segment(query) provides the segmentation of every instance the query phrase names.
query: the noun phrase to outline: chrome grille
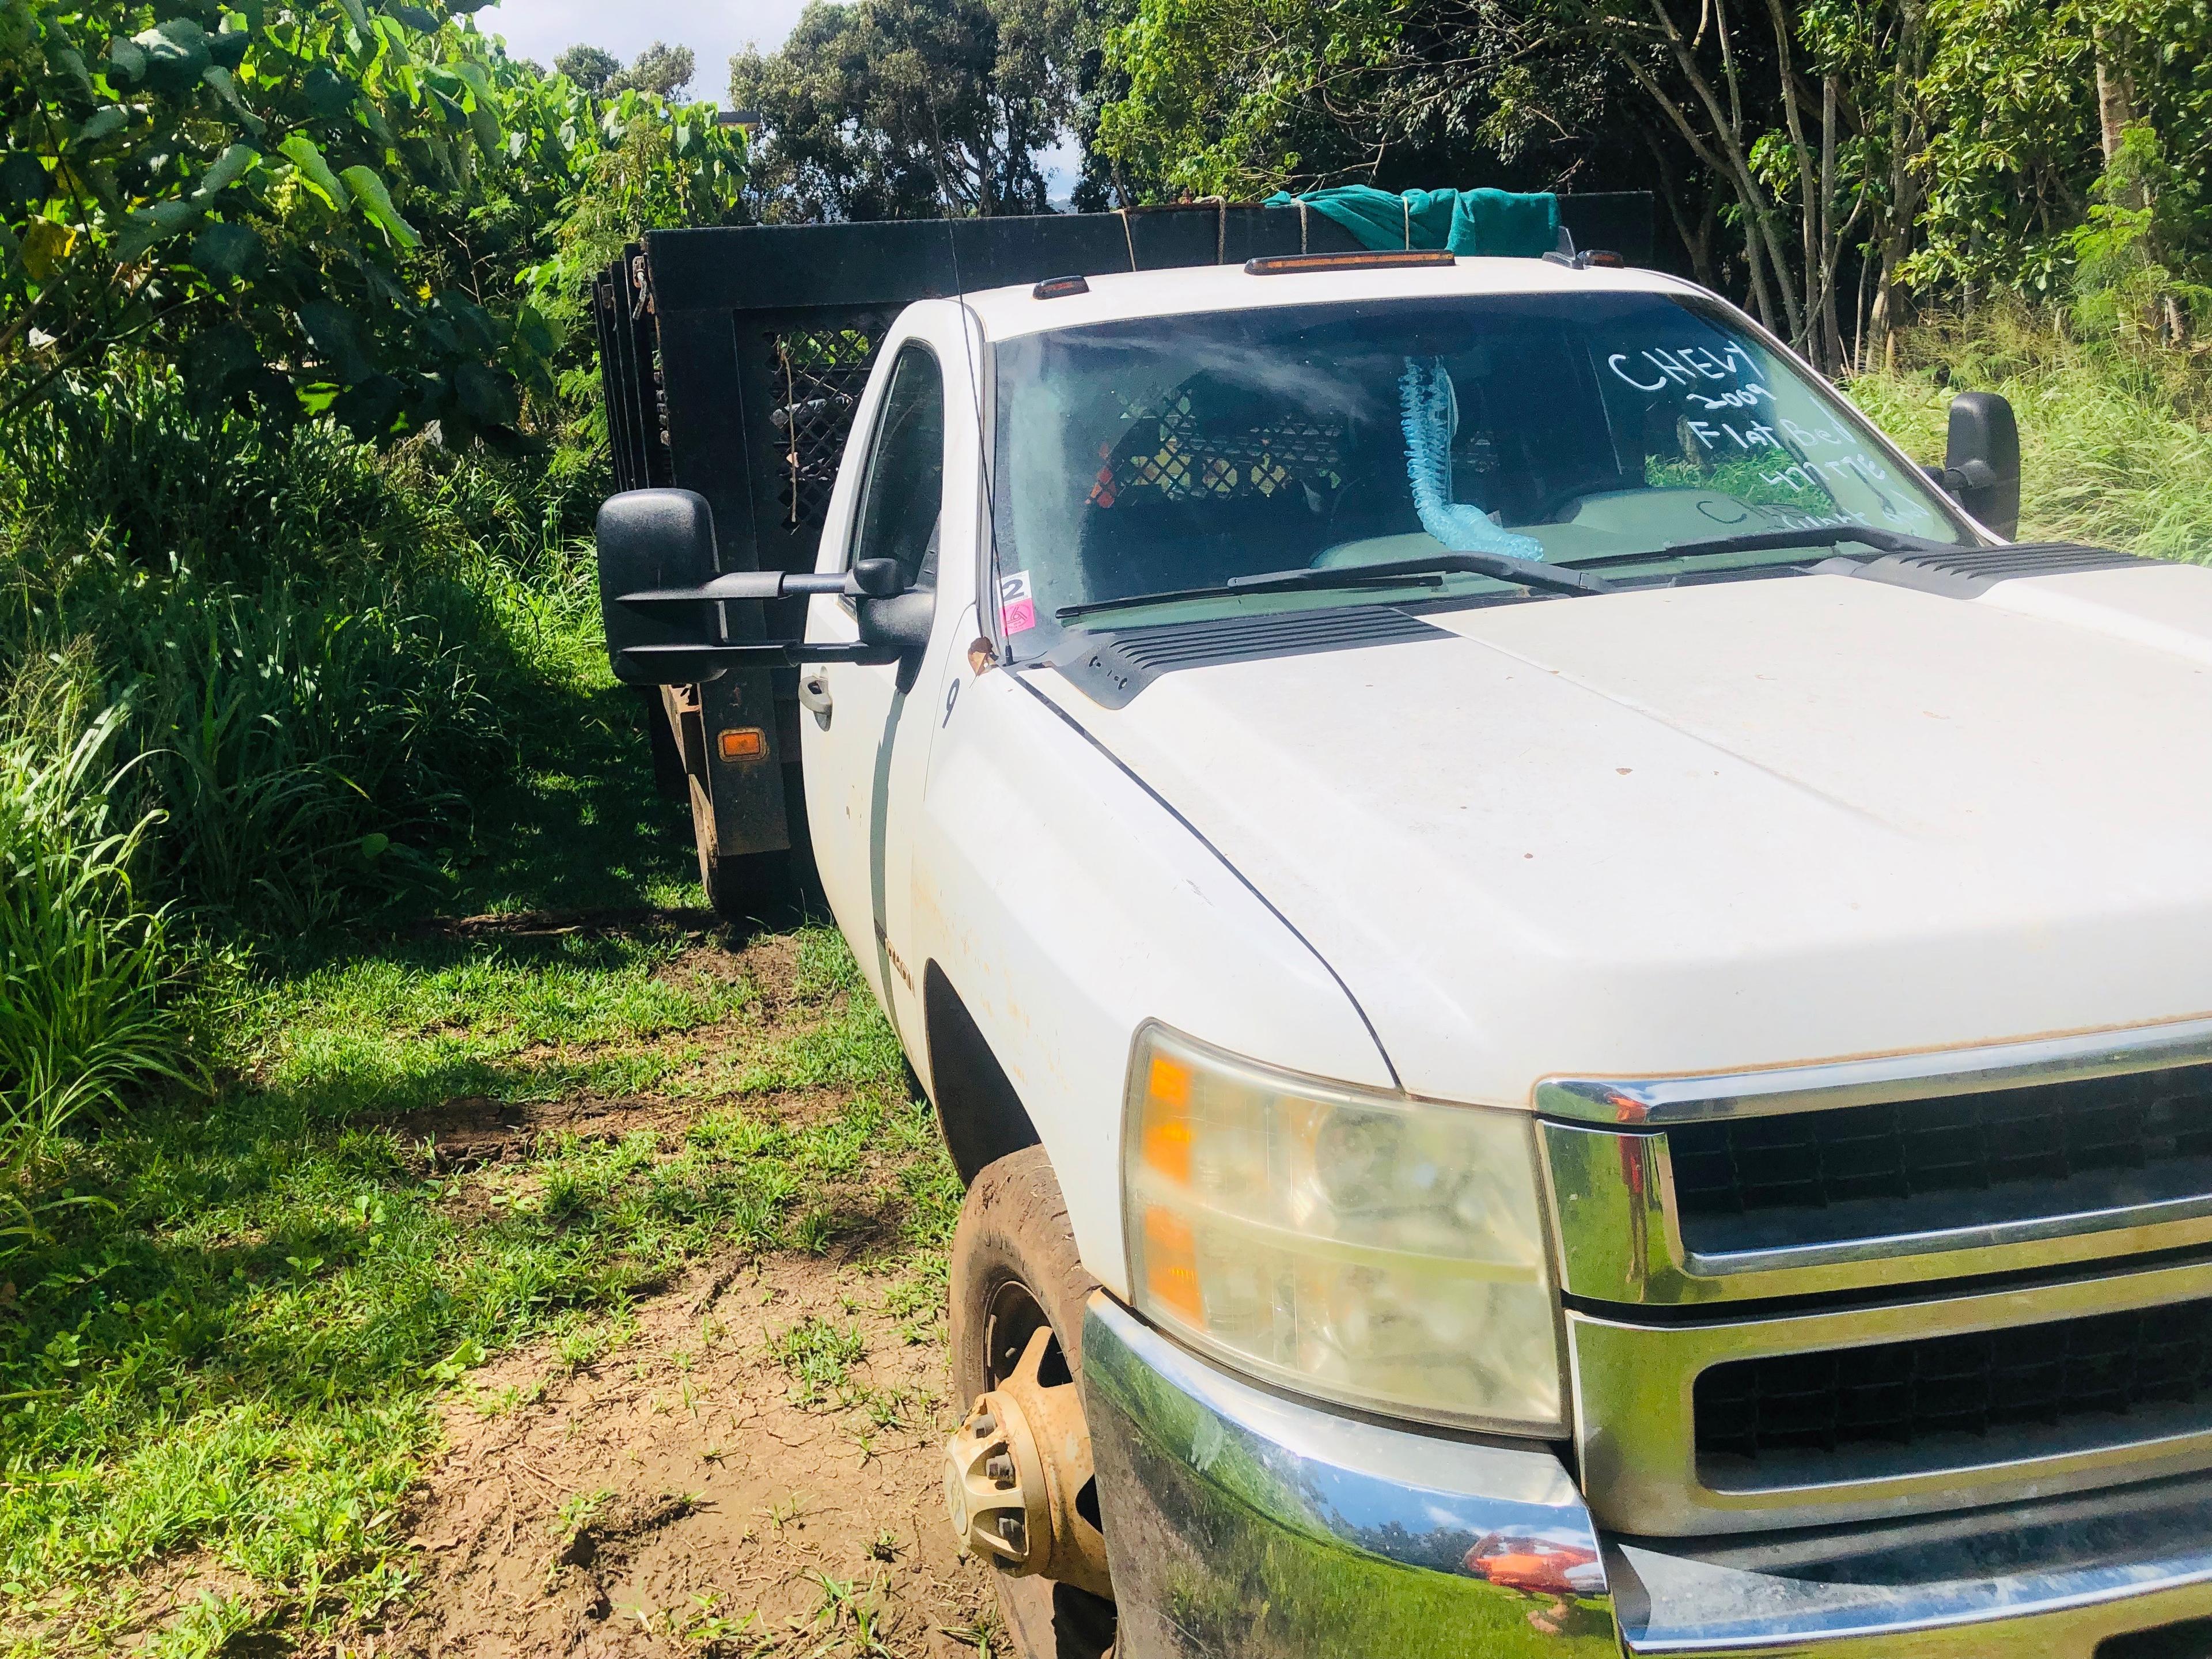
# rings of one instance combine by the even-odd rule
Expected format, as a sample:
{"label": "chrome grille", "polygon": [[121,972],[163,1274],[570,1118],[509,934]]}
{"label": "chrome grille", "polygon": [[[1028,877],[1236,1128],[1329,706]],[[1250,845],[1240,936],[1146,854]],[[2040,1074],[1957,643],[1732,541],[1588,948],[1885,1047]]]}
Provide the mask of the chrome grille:
{"label": "chrome grille", "polygon": [[1694,1395],[1696,1445],[1702,1467],[1718,1458],[1751,1464],[1774,1450],[1837,1452],[1868,1445],[1908,1445],[1936,1436],[1999,1437],[2014,1426],[2063,1425],[2089,1418],[2108,1419],[2116,1441],[2130,1437],[2129,1413],[2146,1405],[2212,1401],[2212,1300],[2026,1326],[1827,1352],[1784,1354],[1713,1366],[1697,1377]]}
{"label": "chrome grille", "polygon": [[2212,1190],[2212,1067],[2197,1066],[1927,1099],[1685,1125],[1668,1131],[1674,1196],[1686,1236],[1706,1217],[1810,1209],[1951,1194],[1988,1194],[2005,1213],[2036,1214],[2039,1185],[2093,1173],[2148,1169],[2190,1159],[2206,1159],[2207,1190]]}
{"label": "chrome grille", "polygon": [[2212,1468],[2212,1019],[2140,1030],[1739,1074],[1545,1081],[1535,1093],[1575,1377],[1576,1434],[1592,1510],[1622,1533],[1683,1535],[1937,1511]]}

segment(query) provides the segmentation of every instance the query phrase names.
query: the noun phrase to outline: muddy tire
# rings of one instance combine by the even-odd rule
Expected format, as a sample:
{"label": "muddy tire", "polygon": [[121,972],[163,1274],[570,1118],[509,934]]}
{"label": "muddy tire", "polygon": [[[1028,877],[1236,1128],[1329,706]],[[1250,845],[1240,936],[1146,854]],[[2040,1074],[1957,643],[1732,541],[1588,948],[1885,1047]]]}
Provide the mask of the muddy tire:
{"label": "muddy tire", "polygon": [[[1007,1377],[1040,1325],[1048,1325],[1070,1379],[1079,1374],[1084,1304],[1098,1285],[1081,1264],[1060,1189],[1042,1147],[1032,1146],[999,1159],[979,1172],[963,1204],[951,1249],[950,1331],[955,1392],[962,1410]],[[1024,1659],[1105,1659],[1111,1654],[1115,1623],[1112,1601],[1039,1577],[1020,1577],[995,1571],[999,1602],[1017,1653]],[[1095,1486],[1078,1499],[1089,1521],[1097,1523]]]}

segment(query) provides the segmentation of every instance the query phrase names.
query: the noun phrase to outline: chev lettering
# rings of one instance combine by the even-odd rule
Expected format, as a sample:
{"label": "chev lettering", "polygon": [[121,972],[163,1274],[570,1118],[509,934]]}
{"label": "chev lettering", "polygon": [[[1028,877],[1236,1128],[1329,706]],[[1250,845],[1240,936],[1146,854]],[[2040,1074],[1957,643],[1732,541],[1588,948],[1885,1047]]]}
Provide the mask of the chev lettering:
{"label": "chev lettering", "polygon": [[1687,346],[1671,350],[1662,348],[1648,348],[1638,354],[1650,372],[1656,372],[1660,378],[1646,382],[1630,371],[1628,353],[1615,353],[1607,359],[1608,367],[1618,378],[1639,390],[1653,392],[1667,390],[1669,386],[1692,386],[1700,381],[1724,381],[1742,374],[1756,374],[1755,366],[1741,346],[1731,342],[1725,353],[1718,356],[1701,347]]}

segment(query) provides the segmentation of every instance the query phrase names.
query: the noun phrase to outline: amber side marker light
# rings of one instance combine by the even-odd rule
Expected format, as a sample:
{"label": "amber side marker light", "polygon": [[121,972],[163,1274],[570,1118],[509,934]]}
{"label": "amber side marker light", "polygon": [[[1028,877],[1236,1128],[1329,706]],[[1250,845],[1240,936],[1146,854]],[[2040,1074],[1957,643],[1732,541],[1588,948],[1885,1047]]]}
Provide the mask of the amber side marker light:
{"label": "amber side marker light", "polygon": [[1450,266],[1456,264],[1456,256],[1448,250],[1404,250],[1261,256],[1246,261],[1244,273],[1255,276],[1413,267]]}
{"label": "amber side marker light", "polygon": [[763,757],[768,752],[764,731],[760,728],[738,728],[721,731],[717,736],[720,756],[726,761],[753,760]]}

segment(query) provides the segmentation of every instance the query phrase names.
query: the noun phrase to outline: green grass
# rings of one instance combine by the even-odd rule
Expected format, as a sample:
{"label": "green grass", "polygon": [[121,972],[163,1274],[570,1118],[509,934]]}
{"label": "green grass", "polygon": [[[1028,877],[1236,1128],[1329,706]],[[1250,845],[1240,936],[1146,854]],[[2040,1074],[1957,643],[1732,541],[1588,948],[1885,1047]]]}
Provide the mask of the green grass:
{"label": "green grass", "polygon": [[[908,1101],[897,1045],[834,933],[802,929],[775,1000],[700,945],[720,939],[699,895],[685,811],[654,796],[635,696],[607,677],[587,558],[524,556],[489,536],[453,551],[478,641],[465,683],[496,744],[434,760],[466,786],[412,820],[343,818],[293,842],[252,819],[254,788],[289,789],[289,761],[216,779],[223,845],[260,846],[263,866],[377,821],[392,827],[383,865],[298,876],[313,904],[206,907],[207,882],[183,892],[185,949],[146,963],[126,948],[150,926],[110,871],[108,896],[70,912],[78,930],[111,911],[127,932],[89,965],[161,992],[174,1070],[204,1063],[214,1083],[185,1089],[137,1065],[15,1186],[37,1224],[0,1233],[0,1653],[101,1648],[129,1635],[140,1570],[187,1557],[244,1577],[171,1622],[160,1646],[210,1654],[247,1627],[288,1632],[371,1615],[410,1585],[399,1532],[405,1494],[437,1436],[439,1401],[496,1354],[532,1341],[570,1366],[596,1364],[634,1323],[633,1306],[713,1251],[858,1249],[901,1285],[932,1274],[959,1196],[925,1108]],[[443,1124],[485,1121],[489,1103],[550,1118],[513,1158],[459,1172],[434,1155]],[[96,708],[108,640],[15,683],[16,700]],[[313,759],[319,705],[289,690],[242,715]],[[613,1139],[562,1127],[579,1100],[611,1109],[642,1098],[659,1104]],[[225,529],[191,520],[184,491],[162,524],[203,550]],[[182,858],[170,849],[148,866],[155,885],[209,864]],[[417,489],[475,489],[483,480],[462,468]],[[153,802],[174,816],[191,805],[165,782]],[[283,665],[279,679],[338,661],[328,653]],[[513,929],[453,919],[529,912]],[[406,712],[380,690],[359,707]],[[268,927],[273,915],[341,926]]]}
{"label": "green grass", "polygon": [[[678,945],[665,935],[620,936],[483,950],[428,944],[319,965],[261,988],[242,1014],[260,1063],[210,1106],[146,1109],[78,1150],[69,1178],[98,1205],[72,1213],[47,1246],[21,1257],[0,1336],[1,1582],[23,1600],[48,1597],[170,1552],[200,1548],[276,1599],[364,1613],[404,1586],[395,1516],[434,1431],[435,1397],[495,1352],[543,1336],[592,1358],[597,1328],[689,1261],[719,1248],[814,1248],[887,1213],[856,1181],[872,1156],[899,1172],[884,1255],[941,1242],[954,1191],[925,1107],[908,1102],[888,1031],[833,935],[805,934],[799,982],[775,1031],[759,1028],[754,988],[671,974]],[[584,1089],[620,1093],[665,1085],[688,1064],[710,1097],[681,1133],[632,1132],[613,1141],[547,1134],[521,1160],[442,1176],[391,1120],[459,1095],[541,1102]],[[758,1098],[814,1077],[836,1079],[836,1109],[801,1122],[779,1121]],[[752,1066],[703,1084],[694,1040],[734,1024]],[[794,1363],[811,1378],[837,1347],[793,1340]]]}
{"label": "green grass", "polygon": [[0,921],[9,934],[0,1036],[0,1267],[33,1219],[33,1192],[52,1135],[81,1109],[112,1114],[230,1054],[236,1030],[222,992],[246,969],[284,976],[315,933],[398,925],[430,910],[696,902],[681,811],[657,800],[646,780],[634,697],[613,687],[599,657],[592,560],[574,538],[592,472],[447,453],[422,441],[384,456],[315,424],[284,431],[195,412],[174,378],[140,369],[74,383],[0,434]]}
{"label": "green grass", "polygon": [[465,1096],[516,1101],[548,1099],[576,1089],[637,1091],[659,1086],[694,1056],[682,1044],[661,1042],[739,1013],[754,1000],[745,986],[669,974],[687,939],[678,933],[574,935],[547,943],[415,942],[309,971],[270,988],[264,1011],[264,1073],[270,1087],[295,1096],[318,1116],[372,1109],[400,1114]]}
{"label": "green grass", "polygon": [[866,1342],[857,1326],[841,1327],[817,1315],[770,1339],[769,1352],[793,1380],[792,1398],[801,1406],[817,1406],[847,1388],[852,1368],[866,1357]]}
{"label": "green grass", "polygon": [[2202,562],[2212,559],[2212,383],[2200,358],[2176,353],[2075,342],[2024,314],[1999,313],[1969,334],[1953,325],[1933,325],[1909,337],[1899,370],[1858,376],[1848,386],[1850,398],[1917,460],[1942,459],[1949,398],[1958,391],[1984,388],[2003,393],[2014,404],[2023,437],[2022,538],[2087,542],[2157,556]]}
{"label": "green grass", "polygon": [[0,435],[0,682],[66,668],[86,713],[114,710],[131,768],[119,793],[131,817],[156,812],[138,866],[151,891],[176,902],[212,932],[243,926],[283,935],[357,915],[435,880],[435,855],[483,792],[519,764],[522,734],[512,716],[548,678],[547,640],[581,630],[533,626],[574,601],[589,573],[562,532],[568,509],[540,472],[422,447],[382,457],[322,426],[276,433],[239,418],[197,415],[175,381],[145,372],[77,384]]}
{"label": "green grass", "polygon": [[134,893],[130,866],[146,826],[114,823],[105,805],[114,777],[107,758],[117,722],[111,714],[94,720],[75,741],[54,738],[31,720],[0,732],[0,962],[7,964],[0,986],[0,1255],[39,1234],[41,1222],[25,1198],[63,1130],[82,1113],[114,1109],[125,1088],[149,1076],[185,1082],[177,1019],[168,1005],[174,975],[165,951],[167,916],[144,908]]}

